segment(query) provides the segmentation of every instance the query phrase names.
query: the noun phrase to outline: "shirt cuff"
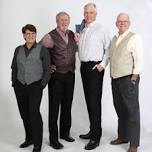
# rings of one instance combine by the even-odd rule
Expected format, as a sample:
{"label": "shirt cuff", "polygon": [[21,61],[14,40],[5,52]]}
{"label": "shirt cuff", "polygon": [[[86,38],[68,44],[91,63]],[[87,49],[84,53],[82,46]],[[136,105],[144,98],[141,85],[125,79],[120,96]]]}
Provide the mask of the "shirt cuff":
{"label": "shirt cuff", "polygon": [[140,74],[140,71],[137,69],[133,69],[133,74]]}

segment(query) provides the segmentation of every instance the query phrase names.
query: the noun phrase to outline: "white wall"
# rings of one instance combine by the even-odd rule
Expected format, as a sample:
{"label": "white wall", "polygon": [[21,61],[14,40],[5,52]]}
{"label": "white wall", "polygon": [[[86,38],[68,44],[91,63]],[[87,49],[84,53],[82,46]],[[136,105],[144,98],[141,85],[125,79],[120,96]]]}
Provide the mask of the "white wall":
{"label": "white wall", "polygon": [[[79,23],[83,17],[83,7],[85,3],[92,2],[96,2],[98,10],[98,15],[97,20],[102,23],[106,25],[109,30],[111,36],[116,32],[115,23],[115,19],[118,13],[126,11],[130,15],[132,22],[132,30],[140,34],[143,40],[144,46],[145,67],[142,76],[141,74],[140,93],[141,119],[142,130],[142,134],[152,134],[152,121],[151,117],[152,113],[151,106],[152,108],[152,95],[151,91],[152,89],[151,84],[152,72],[151,68],[152,64],[152,44],[151,40],[152,34],[152,0],[123,0],[96,0],[92,1],[84,0],[79,1],[77,0],[30,0],[0,0],[0,70],[0,134],[4,133],[3,136],[0,136],[0,140],[4,140],[7,133],[5,128],[8,128],[10,134],[11,132],[10,128],[18,129],[22,127],[22,123],[20,119],[16,102],[10,79],[11,71],[10,67],[15,47],[23,43],[24,43],[22,36],[21,30],[22,26],[28,23],[35,24],[38,30],[38,35],[37,40],[39,41],[42,37],[45,34],[51,30],[56,27],[55,19],[55,15],[60,11],[67,11],[71,17],[71,21],[70,28],[75,31],[75,24]],[[76,80],[75,90],[72,113],[73,115],[73,119],[72,132],[78,134],[87,131],[89,125],[87,112],[85,103],[84,98],[79,70],[79,59],[77,59]],[[102,112],[102,123],[105,134],[109,132],[110,137],[112,132],[116,133],[117,123],[117,119],[112,103],[110,80],[108,71],[109,73],[108,67],[105,76],[103,89]],[[44,125],[44,132],[48,133],[47,132],[47,115],[48,109],[47,89],[45,89],[42,103],[41,110],[43,115]]]}

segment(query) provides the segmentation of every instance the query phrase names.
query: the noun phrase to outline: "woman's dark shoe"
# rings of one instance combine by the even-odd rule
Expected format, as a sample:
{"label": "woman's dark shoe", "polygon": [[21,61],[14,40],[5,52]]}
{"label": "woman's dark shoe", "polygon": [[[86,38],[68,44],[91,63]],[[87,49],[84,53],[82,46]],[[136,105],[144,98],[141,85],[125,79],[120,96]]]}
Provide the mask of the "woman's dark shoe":
{"label": "woman's dark shoe", "polygon": [[33,144],[33,142],[31,141],[26,141],[22,143],[19,147],[21,148],[25,148]]}

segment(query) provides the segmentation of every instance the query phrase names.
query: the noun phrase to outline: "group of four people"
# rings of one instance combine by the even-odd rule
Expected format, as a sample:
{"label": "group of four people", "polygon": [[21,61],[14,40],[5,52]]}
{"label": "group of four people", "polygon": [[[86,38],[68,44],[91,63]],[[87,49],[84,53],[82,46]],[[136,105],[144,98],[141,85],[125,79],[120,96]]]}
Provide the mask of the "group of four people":
{"label": "group of four people", "polygon": [[[40,106],[43,89],[48,82],[49,106],[49,139],[50,145],[55,149],[62,149],[64,146],[59,141],[59,137],[69,142],[73,142],[76,140],[70,136],[71,120],[71,109],[73,97],[75,78],[75,55],[78,47],[78,52],[81,63],[80,69],[85,98],[90,122],[90,131],[86,134],[78,136],[83,139],[89,139],[89,141],[84,148],[87,150],[95,149],[99,145],[102,134],[101,119],[101,108],[102,86],[105,66],[106,67],[110,61],[110,74],[112,81],[112,91],[114,104],[118,117],[118,138],[110,143],[114,145],[130,142],[128,152],[137,152],[137,147],[139,146],[140,134],[140,120],[138,94],[139,76],[143,66],[142,59],[142,44],[139,36],[129,31],[130,24],[130,20],[128,15],[124,13],[120,13],[117,18],[116,23],[118,30],[118,34],[114,36],[111,42],[107,31],[102,25],[96,22],[97,9],[95,3],[89,3],[84,6],[84,18],[82,28],[79,32],[74,34],[68,27],[70,23],[70,16],[65,12],[59,12],[56,16],[57,27],[43,37],[39,43],[36,42],[36,30],[35,26],[28,24],[21,29],[26,43],[16,48],[12,63],[12,83],[16,96],[20,114],[22,118],[25,130],[25,142],[20,145],[21,148],[27,147],[33,144],[34,145],[33,152],[40,152],[42,144],[43,126],[40,110]],[[60,115],[59,132],[57,123],[58,119],[59,109],[60,107]]]}

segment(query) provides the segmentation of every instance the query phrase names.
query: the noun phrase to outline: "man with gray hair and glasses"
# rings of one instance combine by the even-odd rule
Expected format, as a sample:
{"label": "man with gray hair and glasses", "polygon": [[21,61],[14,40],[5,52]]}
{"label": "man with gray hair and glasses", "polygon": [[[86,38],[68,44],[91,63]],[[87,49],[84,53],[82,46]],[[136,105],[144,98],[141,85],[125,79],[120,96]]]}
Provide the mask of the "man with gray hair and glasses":
{"label": "man with gray hair and glasses", "polygon": [[117,16],[116,25],[118,29],[118,32],[113,38],[109,47],[109,51],[107,51],[106,59],[106,63],[107,65],[110,59],[110,73],[112,80],[112,87],[113,101],[116,112],[118,116],[118,138],[110,142],[113,145],[117,145],[125,143],[129,143],[131,145],[130,146],[127,152],[137,152],[137,147],[139,146],[140,140],[140,120],[139,99],[138,100],[139,92],[139,88],[140,74],[143,68],[143,50],[141,38],[136,34],[130,31],[130,19],[127,13],[121,13]]}

